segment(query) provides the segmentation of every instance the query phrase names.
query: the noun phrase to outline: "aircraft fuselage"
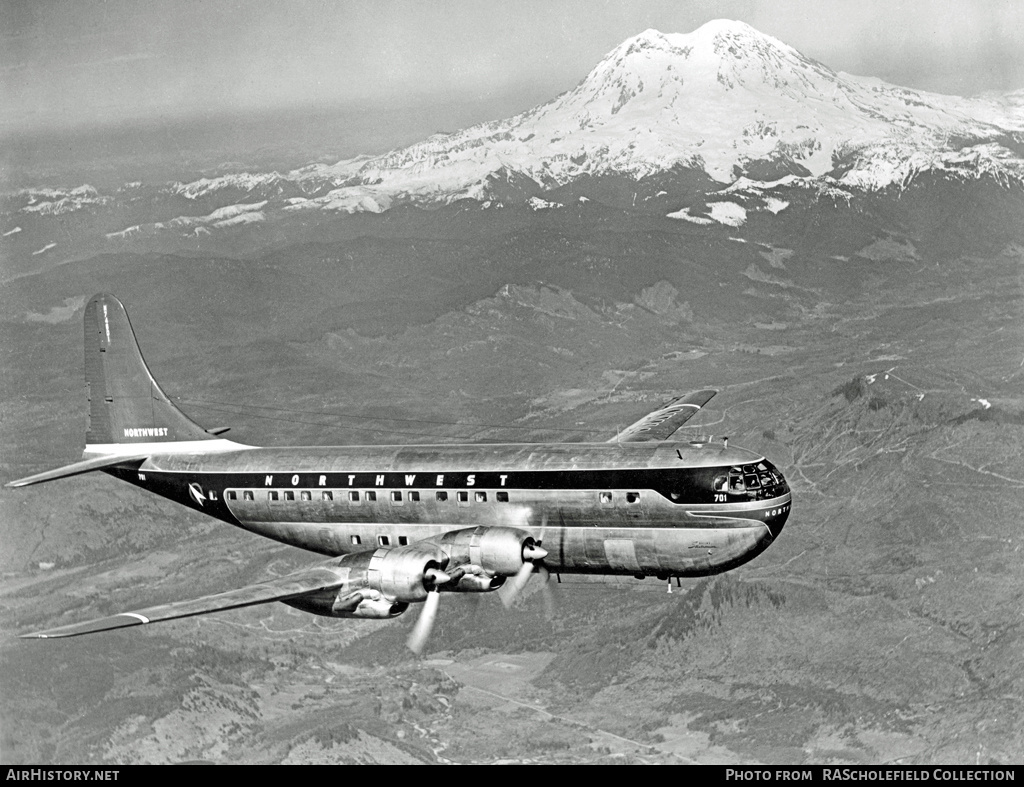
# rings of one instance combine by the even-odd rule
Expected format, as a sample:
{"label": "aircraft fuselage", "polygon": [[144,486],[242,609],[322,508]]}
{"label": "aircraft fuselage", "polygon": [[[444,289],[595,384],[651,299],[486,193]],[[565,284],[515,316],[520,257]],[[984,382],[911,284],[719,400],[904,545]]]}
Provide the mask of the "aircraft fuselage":
{"label": "aircraft fuselage", "polygon": [[761,455],[733,446],[660,443],[414,445],[313,448],[248,448],[211,453],[155,453],[136,468],[110,468],[106,472],[195,509],[276,541],[334,557],[380,547],[398,547],[460,529],[506,527],[522,529],[543,540],[548,555],[545,562],[551,572],[660,576],[698,576],[722,572],[754,558],[776,538],[790,514],[791,492],[780,472]]}

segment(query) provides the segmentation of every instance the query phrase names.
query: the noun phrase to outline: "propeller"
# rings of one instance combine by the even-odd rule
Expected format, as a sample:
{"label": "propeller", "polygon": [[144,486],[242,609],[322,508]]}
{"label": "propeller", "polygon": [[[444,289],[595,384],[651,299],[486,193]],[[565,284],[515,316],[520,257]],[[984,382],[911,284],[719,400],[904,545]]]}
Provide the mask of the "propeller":
{"label": "propeller", "polygon": [[418,655],[422,652],[430,635],[436,616],[440,599],[440,590],[434,589],[428,593],[421,613],[414,626],[407,640],[407,646],[414,653]]}
{"label": "propeller", "polygon": [[452,580],[452,576],[437,568],[428,568],[424,573],[424,586],[429,588],[423,608],[407,640],[407,647],[414,653],[418,655],[422,652],[430,636],[436,617],[440,600],[439,586],[447,583]]}
{"label": "propeller", "polygon": [[550,573],[545,566],[541,565],[538,569],[538,573],[543,579],[543,583],[541,587],[541,593],[544,606],[545,619],[550,622],[554,619],[555,613],[555,599],[550,580]]}
{"label": "propeller", "polygon": [[553,600],[547,595],[551,591],[547,588],[549,573],[542,563],[548,553],[541,545],[543,541],[547,522],[547,513],[543,514],[538,538],[531,544],[524,545],[522,557],[524,561],[523,565],[508,584],[506,592],[501,597],[504,607],[509,608],[513,604],[528,582],[535,569],[544,579],[545,594],[545,604],[549,611],[549,618],[553,611]]}

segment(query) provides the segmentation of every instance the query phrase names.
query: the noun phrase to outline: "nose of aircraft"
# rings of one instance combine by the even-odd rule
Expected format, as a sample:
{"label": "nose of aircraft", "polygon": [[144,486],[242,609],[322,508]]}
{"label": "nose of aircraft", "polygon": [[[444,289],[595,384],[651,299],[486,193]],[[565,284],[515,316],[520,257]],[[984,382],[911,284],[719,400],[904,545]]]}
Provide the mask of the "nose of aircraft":
{"label": "nose of aircraft", "polygon": [[765,522],[772,536],[773,540],[777,538],[781,532],[789,516],[792,505],[791,493],[788,490],[783,496],[778,499],[773,507],[766,512]]}
{"label": "nose of aircraft", "polygon": [[765,521],[773,540],[779,536],[790,514],[792,503],[791,491],[789,486],[782,474],[776,467],[771,466],[771,471],[777,479],[776,493],[782,492],[774,502],[774,506],[766,512]]}
{"label": "nose of aircraft", "polygon": [[780,505],[779,509],[773,509],[766,518],[766,524],[773,538],[773,540],[779,536],[788,518],[791,506],[791,502],[787,502]]}

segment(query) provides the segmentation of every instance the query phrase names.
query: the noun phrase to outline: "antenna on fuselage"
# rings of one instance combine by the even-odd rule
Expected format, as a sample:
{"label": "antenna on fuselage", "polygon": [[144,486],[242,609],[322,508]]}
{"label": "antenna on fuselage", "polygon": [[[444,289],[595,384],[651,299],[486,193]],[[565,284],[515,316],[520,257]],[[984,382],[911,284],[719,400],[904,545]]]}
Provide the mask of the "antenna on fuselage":
{"label": "antenna on fuselage", "polygon": [[727,449],[728,447],[728,442],[729,438],[725,435],[723,438],[723,447]]}

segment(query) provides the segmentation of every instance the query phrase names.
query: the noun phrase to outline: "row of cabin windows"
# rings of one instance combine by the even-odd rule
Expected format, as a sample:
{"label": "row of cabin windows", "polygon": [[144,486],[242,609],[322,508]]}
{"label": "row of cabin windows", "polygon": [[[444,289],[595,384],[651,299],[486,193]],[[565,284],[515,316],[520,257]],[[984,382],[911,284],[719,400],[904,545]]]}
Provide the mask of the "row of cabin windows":
{"label": "row of cabin windows", "polygon": [[[378,546],[387,547],[392,546],[392,540],[391,536],[385,535],[377,535],[376,538]],[[362,545],[362,537],[359,535],[349,535],[350,545],[357,546]],[[396,537],[397,546],[405,546],[409,545],[410,541],[409,537],[404,535]]]}
{"label": "row of cabin windows", "polygon": [[[392,545],[390,536],[386,535],[377,535],[376,539],[378,546],[384,547],[388,547]],[[397,536],[397,546],[407,546],[410,542],[408,536]],[[358,546],[362,544],[361,536],[357,535],[350,535],[350,543],[355,546]]]}
{"label": "row of cabin windows", "polygon": [[[300,501],[312,501],[312,491],[308,490],[267,490],[268,500],[275,502],[296,500],[296,491]],[[346,493],[349,503],[360,504],[361,498],[369,502],[377,502],[377,493],[373,490],[362,491],[350,490]],[[599,494],[599,502],[604,505],[612,505],[615,493],[602,490]],[[393,490],[389,492],[392,504],[403,504],[403,490]],[[469,491],[461,490],[455,493],[458,504],[469,505]],[[421,491],[411,490],[406,492],[406,499],[411,502],[421,502]],[[488,491],[474,491],[474,500],[478,503],[486,503],[488,499]],[[629,504],[639,503],[640,492],[626,492],[624,497]],[[498,503],[509,503],[509,492],[498,491],[494,494]],[[436,491],[435,496],[436,502],[447,502],[450,494],[446,491]],[[322,501],[334,501],[334,490],[321,490]],[[254,490],[242,490],[243,501],[254,501],[255,495]],[[229,500],[237,500],[237,491],[231,490],[226,493]]]}
{"label": "row of cabin windows", "polygon": [[[313,493],[309,490],[268,490],[267,499],[273,502],[298,500],[303,501],[312,501]],[[407,500],[411,502],[421,502],[421,492],[416,490],[405,491],[393,490],[389,492],[390,501],[395,504],[400,504]],[[349,490],[346,497],[350,503],[359,503],[363,500],[370,502],[377,502],[377,492],[373,490],[360,491],[356,490]],[[461,505],[470,503],[469,491],[456,491],[456,499]],[[487,503],[489,494],[484,491],[474,491],[474,500],[478,503]],[[495,500],[500,503],[509,503],[509,492],[495,492]],[[320,499],[324,501],[331,501],[335,499],[333,490],[321,490]],[[438,502],[447,502],[450,494],[446,491],[437,491],[434,498]],[[251,490],[242,490],[242,501],[255,501],[255,492]],[[226,493],[229,500],[238,500],[236,490],[231,490]]]}

